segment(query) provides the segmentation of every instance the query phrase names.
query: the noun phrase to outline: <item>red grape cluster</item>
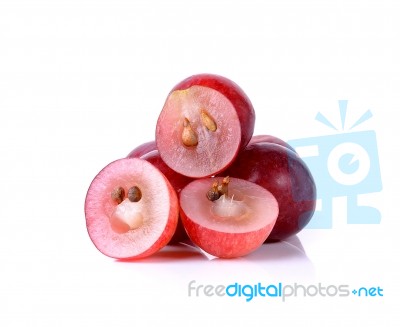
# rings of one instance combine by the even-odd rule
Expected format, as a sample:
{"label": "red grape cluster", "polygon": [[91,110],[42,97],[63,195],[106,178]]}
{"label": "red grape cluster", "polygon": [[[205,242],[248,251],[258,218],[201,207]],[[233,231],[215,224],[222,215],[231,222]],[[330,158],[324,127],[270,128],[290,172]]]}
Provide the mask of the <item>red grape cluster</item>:
{"label": "red grape cluster", "polygon": [[306,226],[314,213],[316,200],[316,190],[313,178],[308,168],[292,147],[279,138],[268,135],[253,136],[255,121],[255,112],[250,100],[241,88],[234,82],[222,76],[207,74],[200,74],[189,77],[178,84],[170,91],[157,122],[155,140],[136,147],[126,158],[117,160],[104,168],[95,178],[89,188],[85,203],[85,212],[88,231],[95,246],[104,254],[116,258],[133,259],[151,255],[169,243],[178,243],[188,238],[205,251],[217,257],[228,258],[243,256],[257,249],[265,242],[282,240],[296,234]]}

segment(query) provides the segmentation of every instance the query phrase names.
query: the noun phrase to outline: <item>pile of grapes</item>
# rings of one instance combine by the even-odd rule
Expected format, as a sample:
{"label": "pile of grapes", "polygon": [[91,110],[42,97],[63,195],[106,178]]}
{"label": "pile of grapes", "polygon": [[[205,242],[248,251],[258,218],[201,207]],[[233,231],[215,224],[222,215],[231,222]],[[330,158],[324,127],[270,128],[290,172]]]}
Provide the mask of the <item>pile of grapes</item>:
{"label": "pile of grapes", "polygon": [[155,140],[138,146],[125,158],[114,161],[101,170],[92,182],[88,190],[85,203],[86,226],[90,237],[99,251],[110,257],[122,259],[133,259],[146,257],[158,251],[169,243],[178,243],[188,238],[207,253],[223,258],[230,258],[243,256],[257,249],[265,242],[280,241],[297,233],[305,227],[314,213],[316,201],[316,190],[313,178],[308,168],[292,147],[279,138],[269,135],[253,136],[255,120],[255,111],[248,97],[236,83],[222,76],[207,74],[198,74],[190,77],[177,84],[170,92],[161,111],[156,125]]}

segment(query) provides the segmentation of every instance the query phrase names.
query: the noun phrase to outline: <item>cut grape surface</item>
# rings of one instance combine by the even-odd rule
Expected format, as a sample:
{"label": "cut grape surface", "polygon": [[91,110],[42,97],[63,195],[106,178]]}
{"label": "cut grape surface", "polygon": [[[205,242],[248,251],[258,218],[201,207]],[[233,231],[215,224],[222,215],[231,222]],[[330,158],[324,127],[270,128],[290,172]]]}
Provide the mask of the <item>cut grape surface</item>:
{"label": "cut grape surface", "polygon": [[167,244],[172,237],[177,225],[179,210],[179,206],[176,193],[164,175],[156,168],[145,160],[134,158],[116,160],[108,165],[95,177],[90,186],[85,200],[85,212],[87,228],[90,238],[99,251],[108,256],[122,259],[141,258],[152,254]]}
{"label": "cut grape surface", "polygon": [[211,176],[225,169],[234,159],[240,150],[248,144],[253,133],[255,116],[253,107],[244,93],[236,84],[225,78],[215,75],[203,74],[190,77],[175,87],[169,95],[159,116],[156,129],[156,144],[162,158],[169,167],[183,175],[196,178]]}
{"label": "cut grape surface", "polygon": [[[182,175],[176,172],[166,165],[160,156],[158,150],[154,150],[143,155],[141,158],[151,163],[163,173],[179,196],[180,191],[189,183],[194,179]],[[180,219],[179,218],[177,227],[175,232],[169,244],[176,244],[180,242],[187,241],[188,237]]]}
{"label": "cut grape surface", "polygon": [[205,251],[215,256],[227,258],[242,256],[251,252],[260,246],[271,232],[277,218],[279,209],[277,202],[273,195],[265,189],[251,182],[230,177],[228,189],[212,202],[207,195],[215,180],[222,183],[222,179],[213,179],[207,178],[194,181],[187,185],[182,191],[180,195],[181,216],[186,230],[191,240]]}

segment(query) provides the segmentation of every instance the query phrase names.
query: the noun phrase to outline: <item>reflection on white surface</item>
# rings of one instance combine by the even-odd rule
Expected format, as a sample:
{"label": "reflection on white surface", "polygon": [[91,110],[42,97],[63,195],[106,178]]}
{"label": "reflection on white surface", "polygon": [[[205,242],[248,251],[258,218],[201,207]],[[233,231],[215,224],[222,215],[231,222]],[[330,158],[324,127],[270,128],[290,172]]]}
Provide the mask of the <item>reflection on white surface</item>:
{"label": "reflection on white surface", "polygon": [[117,260],[117,262],[136,265],[139,264],[165,263],[164,270],[168,271],[169,267],[179,267],[180,276],[187,278],[187,281],[194,280],[214,280],[220,282],[228,282],[239,280],[249,283],[265,282],[270,280],[277,281],[293,281],[297,282],[314,280],[315,276],[315,270],[313,264],[307,255],[299,238],[296,236],[284,241],[273,243],[264,244],[258,249],[252,253],[243,257],[231,259],[222,259],[209,255],[188,241],[184,244],[175,246],[168,246],[159,252],[152,256],[141,260],[129,261]]}

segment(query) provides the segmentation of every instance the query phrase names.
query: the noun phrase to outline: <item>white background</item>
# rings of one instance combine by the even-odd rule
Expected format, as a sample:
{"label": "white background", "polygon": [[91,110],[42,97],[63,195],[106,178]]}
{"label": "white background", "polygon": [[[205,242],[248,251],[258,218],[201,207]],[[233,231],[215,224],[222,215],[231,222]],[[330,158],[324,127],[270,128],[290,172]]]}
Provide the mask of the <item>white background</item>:
{"label": "white background", "polygon": [[[0,326],[147,326],[159,324],[176,325],[263,325],[289,323],[304,326],[398,326],[400,321],[397,305],[399,289],[397,261],[399,257],[398,170],[398,128],[395,114],[400,108],[400,39],[399,8],[396,1],[119,1],[38,1],[1,0],[0,9]],[[248,257],[232,260],[209,260],[200,254],[182,247],[168,249],[140,262],[117,262],[98,253],[87,235],[83,210],[86,191],[93,177],[108,163],[127,154],[136,146],[154,138],[155,123],[169,90],[183,78],[201,72],[217,73],[232,79],[244,89],[254,104],[257,113],[256,134],[271,134],[287,140],[332,134],[329,129],[313,120],[318,110],[339,125],[338,99],[349,99],[349,121],[353,122],[369,108],[375,116],[357,130],[376,130],[384,191],[367,199],[383,212],[380,225],[347,225],[343,198],[337,199],[332,230],[305,230],[288,243],[265,246]],[[257,298],[247,304],[243,298],[213,297],[188,297],[188,283],[192,280],[204,284],[299,282],[307,285],[321,282],[327,285],[378,286],[384,288],[384,297],[354,298],[291,298],[283,304],[280,299]]]}

